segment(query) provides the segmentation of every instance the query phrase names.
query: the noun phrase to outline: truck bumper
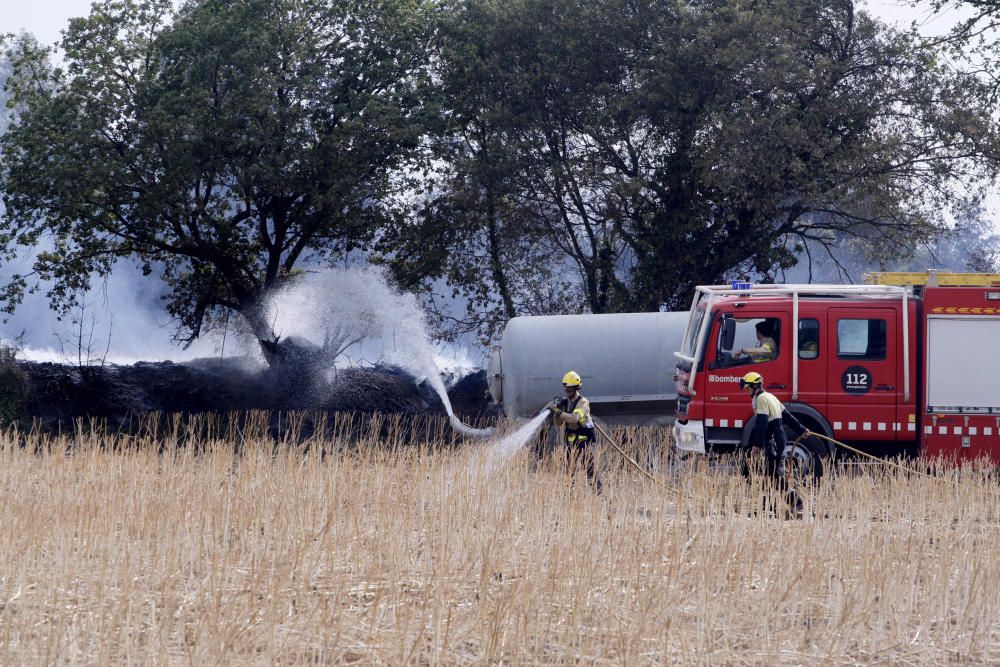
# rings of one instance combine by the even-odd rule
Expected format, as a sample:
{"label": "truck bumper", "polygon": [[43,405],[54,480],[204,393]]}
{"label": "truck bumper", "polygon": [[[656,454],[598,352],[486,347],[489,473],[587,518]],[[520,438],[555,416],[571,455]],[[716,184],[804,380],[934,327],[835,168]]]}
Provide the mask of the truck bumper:
{"label": "truck bumper", "polygon": [[706,448],[703,422],[699,421],[689,421],[685,424],[675,423],[673,427],[673,435],[675,446],[678,450],[689,452],[705,454]]}

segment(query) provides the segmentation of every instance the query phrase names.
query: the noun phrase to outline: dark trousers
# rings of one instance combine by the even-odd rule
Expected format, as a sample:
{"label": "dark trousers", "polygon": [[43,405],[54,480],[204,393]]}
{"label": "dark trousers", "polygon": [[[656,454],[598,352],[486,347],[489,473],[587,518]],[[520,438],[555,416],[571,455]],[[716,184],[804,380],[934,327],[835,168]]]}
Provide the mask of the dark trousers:
{"label": "dark trousers", "polygon": [[[772,479],[775,495],[784,498],[787,510],[791,512],[801,511],[803,503],[799,495],[789,484],[786,472],[784,451],[787,445],[787,438],[783,428],[781,419],[776,419],[769,422],[766,434],[764,450],[765,460],[765,474]],[[782,508],[774,507],[776,511]]]}
{"label": "dark trousers", "polygon": [[569,471],[571,476],[575,476],[577,471],[580,466],[585,470],[588,480],[599,494],[602,489],[602,484],[596,472],[594,450],[595,444],[593,438],[588,435],[578,434],[572,441],[568,433],[566,444],[566,458]]}
{"label": "dark trousers", "polygon": [[765,473],[772,477],[784,480],[785,469],[784,464],[784,451],[787,445],[787,439],[780,419],[776,419],[769,422],[766,433],[764,450],[765,456]]}

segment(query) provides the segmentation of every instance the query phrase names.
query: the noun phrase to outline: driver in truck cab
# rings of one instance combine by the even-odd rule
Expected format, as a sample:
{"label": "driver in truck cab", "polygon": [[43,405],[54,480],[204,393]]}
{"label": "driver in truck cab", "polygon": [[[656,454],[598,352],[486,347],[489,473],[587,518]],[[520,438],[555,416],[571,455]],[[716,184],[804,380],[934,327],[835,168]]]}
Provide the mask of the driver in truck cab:
{"label": "driver in truck cab", "polygon": [[759,344],[755,347],[744,348],[734,351],[734,357],[749,357],[751,362],[756,363],[770,361],[776,357],[777,345],[773,335],[771,325],[768,320],[764,320],[756,324],[755,329],[755,333]]}
{"label": "driver in truck cab", "polygon": [[568,371],[562,379],[565,397],[561,399],[555,399],[545,406],[553,413],[554,425],[564,427],[567,460],[571,475],[575,474],[577,465],[582,460],[588,479],[594,486],[595,492],[600,493],[602,486],[595,469],[594,448],[596,433],[588,399],[581,394],[582,377],[574,371]]}

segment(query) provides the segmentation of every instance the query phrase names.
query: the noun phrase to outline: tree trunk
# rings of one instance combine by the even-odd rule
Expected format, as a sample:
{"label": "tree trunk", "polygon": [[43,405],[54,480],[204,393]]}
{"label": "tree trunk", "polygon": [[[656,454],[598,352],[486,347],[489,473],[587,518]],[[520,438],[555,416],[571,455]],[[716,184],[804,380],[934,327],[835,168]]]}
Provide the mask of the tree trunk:
{"label": "tree trunk", "polygon": [[487,210],[490,263],[494,281],[499,292],[503,306],[505,315],[509,320],[517,315],[511,296],[499,249],[499,233],[496,216],[495,196],[490,186],[487,191]]}
{"label": "tree trunk", "polygon": [[281,356],[278,344],[280,337],[275,333],[271,323],[268,319],[260,298],[247,298],[240,300],[239,314],[243,317],[251,332],[257,340],[265,360],[269,366],[274,366]]}

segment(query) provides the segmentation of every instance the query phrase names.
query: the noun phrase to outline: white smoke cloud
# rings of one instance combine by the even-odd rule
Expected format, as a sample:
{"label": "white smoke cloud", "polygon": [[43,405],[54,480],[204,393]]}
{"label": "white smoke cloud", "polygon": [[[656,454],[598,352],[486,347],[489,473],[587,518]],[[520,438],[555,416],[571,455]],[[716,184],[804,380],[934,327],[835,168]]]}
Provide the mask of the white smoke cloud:
{"label": "white smoke cloud", "polygon": [[[165,311],[161,298],[165,285],[154,276],[144,276],[137,267],[120,262],[108,279],[95,278],[95,288],[82,299],[82,306],[61,318],[49,307],[45,284],[37,293],[27,295],[17,310],[0,325],[0,337],[8,341],[18,340],[24,347],[21,357],[31,360],[78,364],[127,363],[164,360],[181,361],[202,357],[243,354],[246,350],[228,335],[223,348],[224,331],[199,340],[186,349],[175,339],[176,323]],[[0,268],[0,281],[8,281],[14,273],[23,273],[29,266],[35,251],[26,252],[15,262]]]}
{"label": "white smoke cloud", "polygon": [[452,427],[470,437],[488,437],[492,431],[469,428],[455,417],[441,372],[441,355],[429,339],[424,312],[414,294],[399,291],[390,285],[382,268],[366,267],[328,268],[301,276],[292,284],[269,295],[265,309],[273,331],[278,337],[303,339],[322,349],[329,364],[382,361],[405,368],[420,381],[425,380],[438,395],[449,416]]}

